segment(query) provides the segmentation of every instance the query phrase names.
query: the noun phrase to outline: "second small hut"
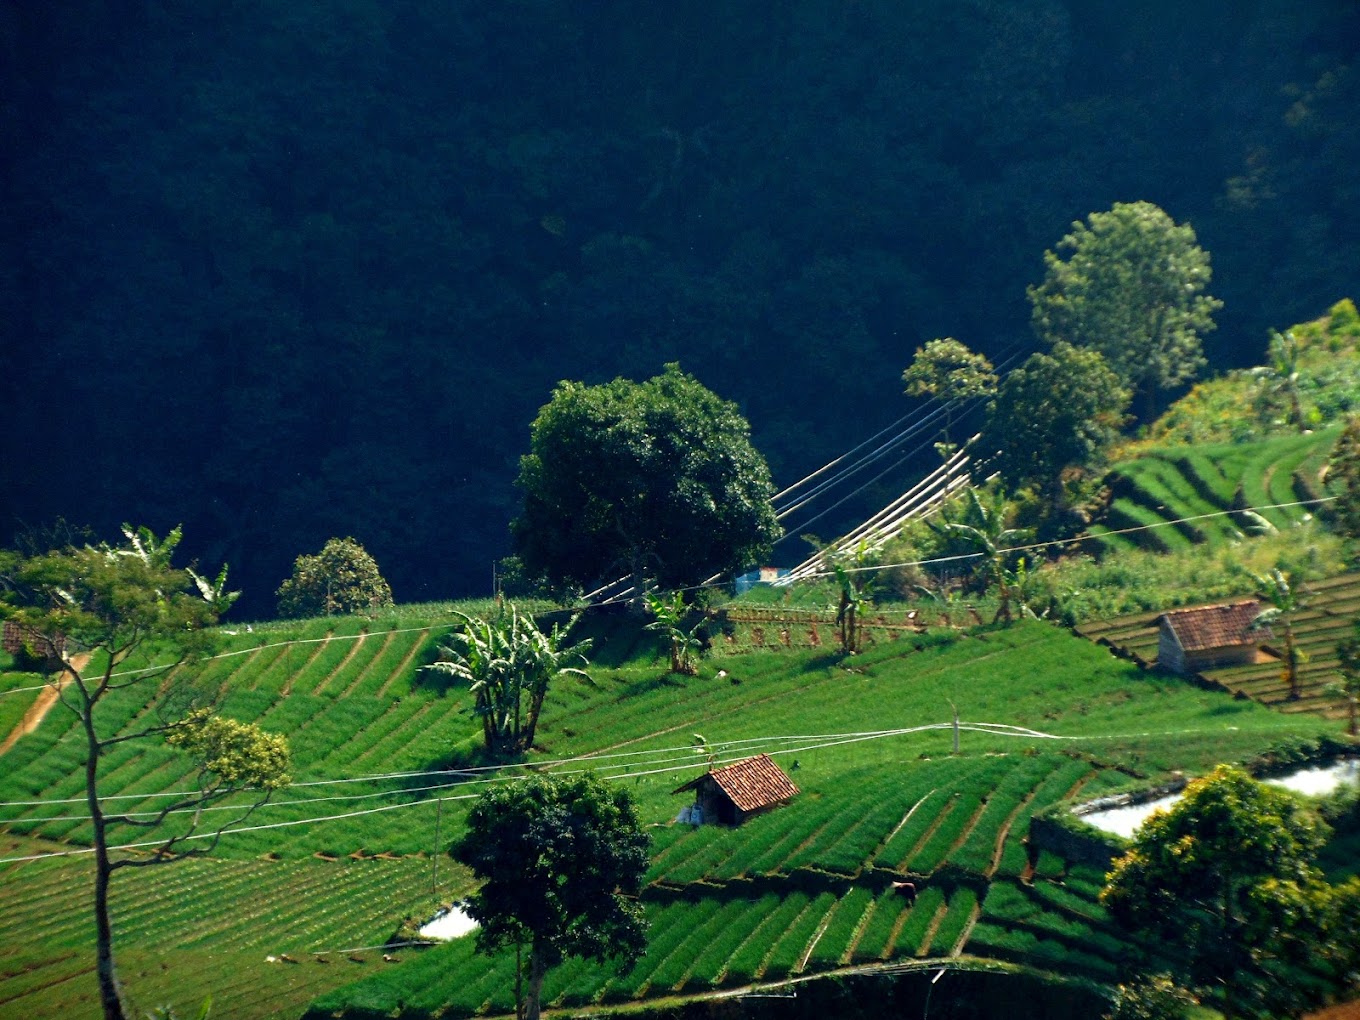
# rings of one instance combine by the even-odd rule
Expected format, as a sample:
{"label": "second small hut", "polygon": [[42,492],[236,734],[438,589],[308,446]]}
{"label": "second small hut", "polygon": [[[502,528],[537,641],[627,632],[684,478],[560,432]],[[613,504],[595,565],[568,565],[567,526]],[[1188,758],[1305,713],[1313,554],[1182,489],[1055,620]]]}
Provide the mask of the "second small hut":
{"label": "second small hut", "polygon": [[801,791],[768,755],[762,754],[717,769],[713,769],[676,789],[674,794],[695,790],[695,803],[681,813],[681,820],[696,824],[707,823],[738,825],[751,816],[787,802]]}

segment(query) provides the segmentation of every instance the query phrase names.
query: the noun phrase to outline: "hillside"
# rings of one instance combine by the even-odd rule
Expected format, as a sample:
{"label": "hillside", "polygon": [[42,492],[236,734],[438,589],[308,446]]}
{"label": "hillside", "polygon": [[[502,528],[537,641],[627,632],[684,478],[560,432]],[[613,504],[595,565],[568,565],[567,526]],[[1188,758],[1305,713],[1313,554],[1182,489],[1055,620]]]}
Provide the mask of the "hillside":
{"label": "hillside", "polygon": [[[1360,407],[1360,319],[1351,300],[1342,300],[1320,319],[1292,327],[1284,334],[1293,340],[1294,361],[1273,360],[1258,368],[1233,371],[1195,386],[1146,429],[1142,439],[1126,443],[1105,481],[1111,498],[1101,520],[1089,530],[1099,551],[1139,547],[1178,554],[1198,544],[1221,545],[1265,528],[1288,529],[1327,511],[1326,464],[1347,415]],[[1303,421],[1297,421],[1290,393],[1292,379]],[[1240,512],[1247,507],[1263,507],[1258,517]]]}
{"label": "hillside", "polygon": [[[758,649],[741,640],[711,653],[697,678],[673,677],[626,619],[588,620],[601,642],[593,687],[561,682],[546,707],[533,760],[548,768],[591,767],[632,791],[655,842],[644,902],[653,923],[650,953],[629,972],[572,963],[550,974],[550,996],[565,1006],[645,1000],[866,967],[892,969],[950,956],[962,967],[1003,960],[1108,982],[1123,949],[1095,900],[1101,873],[1045,852],[1031,858],[1023,844],[1031,817],[1048,805],[1286,747],[1311,746],[1338,727],[1318,717],[1286,715],[1148,672],[1052,625],[1032,623],[1001,630],[896,632],[849,661],[822,649]],[[407,919],[424,917],[470,888],[455,865],[428,857],[457,833],[461,808],[487,777],[446,767],[478,765],[478,735],[466,692],[423,684],[415,673],[450,620],[433,608],[384,621],[326,620],[223,635],[225,656],[208,663],[201,680],[219,688],[228,714],[291,733],[296,784],[250,820],[256,830],[227,837],[210,860],[145,871],[114,889],[115,925],[133,1000],[190,1011],[212,992],[215,1016],[297,1015],[315,998],[314,1015],[453,1015],[507,1011],[507,962],[474,959],[467,939],[435,949],[356,950],[389,942]],[[4,756],[0,787],[5,833],[0,892],[9,904],[0,951],[0,1002],[31,1017],[88,1016],[95,1006],[86,928],[87,867],[80,857],[19,861],[55,848],[77,849],[85,838],[78,803],[61,803],[80,789],[69,717],[54,714]],[[707,767],[692,745],[697,731],[720,763],[764,751],[784,764],[804,793],[790,804],[734,830],[668,825],[686,800],[671,792]],[[107,792],[144,805],[185,778],[168,749],[125,747],[107,766]],[[910,875],[923,889],[914,908],[892,895],[890,881]],[[950,701],[962,717],[960,754],[951,755]],[[124,725],[155,706],[128,702],[120,710]]]}

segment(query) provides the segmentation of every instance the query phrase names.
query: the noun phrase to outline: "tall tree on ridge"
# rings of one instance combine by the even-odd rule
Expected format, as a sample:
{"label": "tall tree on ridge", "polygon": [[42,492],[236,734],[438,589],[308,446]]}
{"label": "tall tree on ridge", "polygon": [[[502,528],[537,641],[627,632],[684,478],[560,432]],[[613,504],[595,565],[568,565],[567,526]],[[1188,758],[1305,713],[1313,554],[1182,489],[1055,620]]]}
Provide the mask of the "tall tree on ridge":
{"label": "tall tree on ridge", "polygon": [[1223,303],[1205,292],[1212,275],[1209,254],[1197,245],[1195,233],[1188,224],[1178,225],[1154,203],[1117,203],[1107,212],[1093,212],[1043,256],[1047,271],[1042,283],[1027,288],[1035,333],[1047,343],[1066,342],[1100,351],[1123,382],[1144,395],[1146,412],[1151,417],[1156,393],[1193,379],[1203,365],[1200,337],[1214,328],[1213,314]]}

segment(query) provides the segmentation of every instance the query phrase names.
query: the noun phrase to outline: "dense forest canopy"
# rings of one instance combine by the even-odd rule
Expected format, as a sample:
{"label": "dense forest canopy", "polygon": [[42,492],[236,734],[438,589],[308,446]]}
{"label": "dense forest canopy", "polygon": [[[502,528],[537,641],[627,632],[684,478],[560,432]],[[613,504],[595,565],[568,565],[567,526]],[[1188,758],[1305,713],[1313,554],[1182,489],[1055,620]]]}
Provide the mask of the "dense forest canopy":
{"label": "dense forest canopy", "polygon": [[400,601],[486,591],[520,501],[512,483],[534,414],[560,379],[646,378],[672,360],[743,410],[778,482],[787,484],[910,409],[899,379],[916,346],[949,335],[988,355],[1035,350],[1024,289],[1043,277],[1042,255],[1079,219],[1114,202],[1149,200],[1192,227],[1213,261],[1218,328],[1204,342],[1210,370],[1259,361],[1270,329],[1313,317],[1360,286],[1359,8],[1348,0],[1197,5],[1063,0],[672,5],[324,0],[183,5],[154,0],[0,1],[0,180],[0,289],[3,531],[64,517],[105,530],[129,518],[162,530],[182,522],[205,562],[231,561],[245,613],[263,614],[298,553],[351,534],[376,556]]}

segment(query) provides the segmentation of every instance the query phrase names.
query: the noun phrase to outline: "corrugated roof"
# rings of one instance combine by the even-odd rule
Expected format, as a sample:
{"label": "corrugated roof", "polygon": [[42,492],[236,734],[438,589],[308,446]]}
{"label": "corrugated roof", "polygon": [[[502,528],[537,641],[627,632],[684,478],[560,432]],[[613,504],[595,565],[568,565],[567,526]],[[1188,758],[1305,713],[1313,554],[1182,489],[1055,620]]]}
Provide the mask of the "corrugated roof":
{"label": "corrugated roof", "polygon": [[1251,624],[1261,611],[1261,604],[1254,599],[1240,602],[1199,607],[1165,613],[1159,618],[1171,631],[1182,648],[1187,651],[1200,651],[1253,644],[1272,635],[1268,628],[1251,629]]}
{"label": "corrugated roof", "polygon": [[705,778],[711,778],[739,809],[748,812],[771,806],[789,799],[801,792],[767,754],[762,754],[713,770],[679,788],[675,792],[692,789]]}

